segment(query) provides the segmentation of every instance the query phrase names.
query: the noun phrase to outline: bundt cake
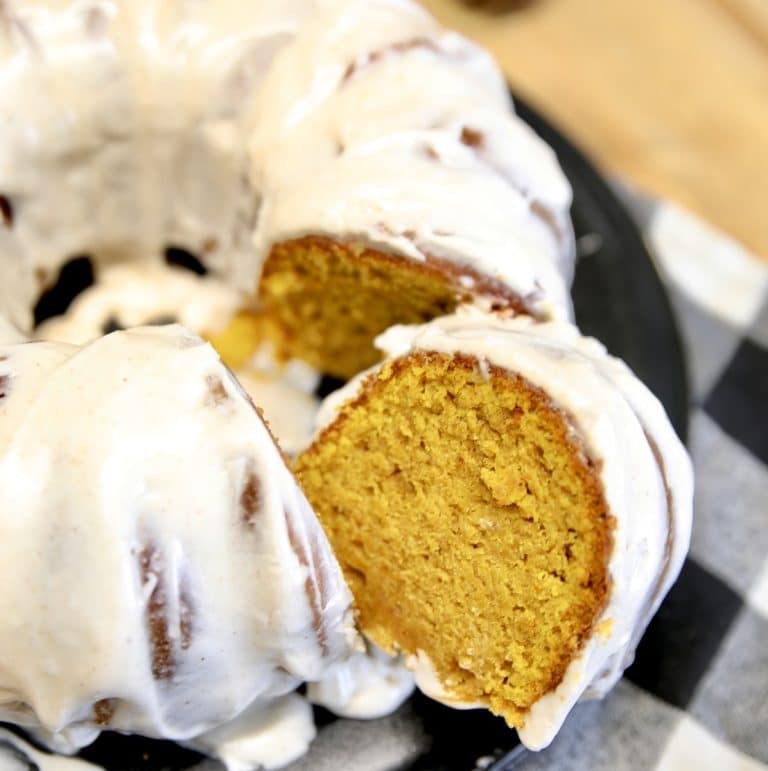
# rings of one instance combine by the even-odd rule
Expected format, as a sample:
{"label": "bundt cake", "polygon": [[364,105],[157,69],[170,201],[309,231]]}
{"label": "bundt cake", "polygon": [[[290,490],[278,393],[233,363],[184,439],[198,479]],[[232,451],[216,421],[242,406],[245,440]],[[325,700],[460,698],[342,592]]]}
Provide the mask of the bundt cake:
{"label": "bundt cake", "polygon": [[[395,709],[413,688],[413,678],[390,653],[404,653],[421,689],[448,704],[488,706],[506,719],[532,748],[546,745],[579,695],[604,692],[626,667],[640,633],[679,570],[690,526],[690,469],[659,405],[628,370],[570,326],[574,241],[568,214],[571,191],[552,153],[513,113],[502,74],[484,51],[442,28],[410,0],[198,0],[6,0],[0,4],[0,576],[0,719],[26,727],[47,745],[72,752],[106,729],[182,741],[240,768],[282,766],[303,751],[314,734],[310,700],[351,717],[373,717]],[[34,328],[50,291],[73,264],[89,265],[96,283],[63,317]],[[322,518],[326,537],[261,416],[227,366],[237,370],[291,453],[306,493]],[[307,449],[320,374],[353,380],[325,404],[325,426]],[[347,578],[365,640],[356,637]],[[292,691],[307,680],[306,698]]]}
{"label": "bundt cake", "polygon": [[469,309],[421,326],[394,326],[377,340],[387,359],[328,398],[321,414],[322,432],[296,462],[299,481],[322,522],[354,594],[360,627],[367,637],[386,650],[408,655],[420,689],[437,699],[455,705],[485,705],[517,729],[525,745],[538,749],[547,746],[578,697],[606,693],[631,661],[639,637],[680,570],[688,546],[691,522],[692,476],[688,458],[659,403],[622,363],[566,322],[534,323],[529,319],[505,319]]}

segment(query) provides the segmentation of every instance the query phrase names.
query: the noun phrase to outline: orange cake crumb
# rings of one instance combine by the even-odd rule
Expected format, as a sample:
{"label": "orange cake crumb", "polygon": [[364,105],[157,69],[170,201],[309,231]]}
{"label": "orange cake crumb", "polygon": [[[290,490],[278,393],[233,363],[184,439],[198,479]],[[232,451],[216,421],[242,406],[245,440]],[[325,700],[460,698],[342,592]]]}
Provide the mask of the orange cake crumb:
{"label": "orange cake crumb", "polygon": [[[277,347],[282,358],[299,357],[320,371],[341,378],[348,378],[377,362],[382,356],[373,346],[374,337],[395,323],[420,323],[453,311],[460,302],[468,301],[480,294],[488,296],[496,307],[525,310],[524,303],[505,286],[466,269],[429,257],[420,262],[355,243],[341,243],[327,237],[309,236],[276,244],[265,264],[259,290],[259,298],[266,313],[277,322],[282,335]],[[471,289],[461,284],[460,276],[472,279]]]}
{"label": "orange cake crumb", "polygon": [[567,417],[542,392],[523,378],[494,367],[481,371],[472,357],[419,352],[385,363],[297,462],[297,475],[324,526],[354,594],[361,628],[379,646],[408,653],[425,652],[447,692],[458,701],[486,703],[512,726],[520,726],[531,704],[558,685],[570,660],[587,639],[609,595],[608,563],[613,529],[595,467],[573,436]]}

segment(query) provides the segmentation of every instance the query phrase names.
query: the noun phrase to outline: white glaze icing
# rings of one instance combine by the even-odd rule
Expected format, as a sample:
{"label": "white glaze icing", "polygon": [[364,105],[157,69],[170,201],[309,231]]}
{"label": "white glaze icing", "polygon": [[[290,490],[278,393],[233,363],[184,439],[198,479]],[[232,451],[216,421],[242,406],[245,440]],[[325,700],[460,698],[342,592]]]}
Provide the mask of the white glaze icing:
{"label": "white glaze icing", "polygon": [[229,771],[251,771],[255,769],[275,769],[284,767],[305,754],[316,734],[312,710],[307,700],[294,692],[265,703],[257,704],[242,713],[239,717],[196,738],[189,746],[205,753],[219,758]]}
{"label": "white glaze icing", "polygon": [[[503,280],[542,314],[568,315],[567,282],[573,260],[573,241],[567,214],[571,192],[551,152],[511,112],[503,77],[488,55],[456,35],[444,32],[420,7],[402,0],[286,0],[276,3],[223,0],[196,3],[104,0],[10,0],[3,4],[0,67],[0,176],[13,220],[0,228],[0,310],[28,329],[30,306],[67,258],[88,252],[99,266],[139,255],[159,261],[166,245],[180,246],[200,255],[207,267],[237,290],[253,295],[265,259],[276,240],[312,233],[365,240],[420,262],[428,253]],[[555,222],[554,231],[531,206],[544,206]],[[461,142],[466,126],[474,132],[475,142]]]}
{"label": "white glaze icing", "polygon": [[278,440],[281,448],[288,456],[293,456],[307,447],[312,438],[316,416],[321,401],[310,392],[308,393],[293,382],[290,370],[278,376],[268,376],[254,369],[243,368],[237,371],[238,380],[261,410],[272,432]]}
{"label": "white glaze icing", "polygon": [[[614,685],[633,658],[639,638],[677,576],[687,552],[691,530],[693,478],[689,457],[671,426],[661,404],[622,361],[608,355],[599,341],[581,336],[575,326],[561,322],[536,324],[525,318],[502,319],[465,307],[455,314],[421,326],[394,326],[377,339],[377,345],[392,359],[418,350],[473,356],[487,368],[490,364],[518,374],[542,389],[568,417],[598,467],[608,509],[616,521],[613,548],[608,567],[611,585],[608,604],[596,621],[593,634],[569,666],[560,685],[533,705],[519,733],[523,742],[533,750],[548,746],[575,702],[582,697],[602,696]],[[414,669],[417,685],[432,697],[457,707],[456,701],[437,678],[425,653],[410,657],[407,663]],[[378,364],[326,399],[318,418],[318,431],[332,422],[343,404],[357,394],[363,381],[377,372]],[[649,439],[657,448],[663,472],[654,455]]]}
{"label": "white glaze icing", "polygon": [[[217,332],[224,328],[243,301],[242,295],[221,281],[210,277],[200,277],[188,271],[151,262],[137,262],[105,266],[96,278],[96,283],[77,297],[64,315],[52,318],[35,329],[35,338],[82,345],[105,334],[105,325],[113,322],[124,328],[150,324],[174,319],[197,334]],[[236,372],[239,381],[263,413],[282,450],[291,456],[304,448],[310,441],[319,400],[312,394],[320,377],[306,364],[295,359],[279,366],[270,353],[270,346],[266,343],[248,364]]]}
{"label": "white glaze icing", "polygon": [[288,43],[311,5],[310,0],[285,0],[279,3],[243,3],[233,0],[198,3],[102,0],[32,0],[3,3],[3,26],[0,35],[0,117],[3,127],[0,167],[4,190],[14,209],[13,224],[0,232],[1,308],[22,326],[27,325],[30,306],[39,290],[37,272],[50,281],[63,260],[86,251],[100,264],[141,255],[159,260],[166,245],[182,246],[204,256],[206,265],[241,290],[253,291],[257,257],[250,244],[261,197],[249,180],[245,137],[249,130],[246,117],[275,52]]}
{"label": "white glaze icing", "polygon": [[[428,254],[452,261],[507,283],[544,315],[566,316],[570,307],[564,272],[569,283],[574,255],[569,220],[570,190],[550,150],[509,111],[509,98],[503,78],[490,57],[455,34],[443,32],[423,10],[405,3],[378,2],[331,3],[301,28],[295,43],[280,54],[263,85],[263,97],[255,107],[254,158],[266,190],[256,242],[262,252],[272,242],[312,233],[346,234],[424,262]],[[534,200],[545,206],[556,220],[560,238],[530,209]],[[476,133],[480,147],[468,146],[460,140],[465,126]],[[280,163],[262,162],[273,155],[280,156]],[[429,83],[429,98],[424,98],[424,83]],[[315,73],[308,89],[308,73]]]}
{"label": "white glaze icing", "polygon": [[[30,727],[59,750],[71,750],[90,742],[99,732],[93,705],[101,701],[110,729],[187,741],[295,688],[301,681],[318,679],[331,664],[347,656],[355,639],[350,610],[351,597],[321,529],[256,411],[211,347],[177,325],[118,332],[81,347],[46,341],[0,347],[0,582],[0,719]],[[151,613],[159,614],[159,627],[151,625]]]}
{"label": "white glaze icing", "polygon": [[100,768],[81,760],[52,755],[41,752],[14,734],[0,727],[0,770],[5,771],[30,771],[30,768],[34,768],[38,771],[96,771]]}
{"label": "white glaze icing", "polygon": [[400,657],[391,656],[369,642],[364,651],[357,651],[348,659],[330,668],[318,681],[308,684],[307,695],[311,702],[325,707],[340,716],[357,719],[371,719],[385,716],[396,710],[412,693],[415,687],[414,678]]}
{"label": "white glaze icing", "polygon": [[26,336],[19,331],[17,327],[0,314],[0,345],[4,345],[9,344],[23,342],[27,340]]}

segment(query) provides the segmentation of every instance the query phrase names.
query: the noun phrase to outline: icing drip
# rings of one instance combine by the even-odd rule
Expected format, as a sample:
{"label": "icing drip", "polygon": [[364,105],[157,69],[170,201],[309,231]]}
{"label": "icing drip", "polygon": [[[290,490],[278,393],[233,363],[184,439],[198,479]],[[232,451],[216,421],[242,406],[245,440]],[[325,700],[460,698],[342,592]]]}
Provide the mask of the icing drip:
{"label": "icing drip", "polygon": [[354,653],[349,659],[330,669],[321,680],[307,685],[307,696],[311,702],[325,707],[342,717],[361,719],[378,718],[389,714],[397,709],[411,694],[415,688],[414,678],[400,659],[387,654],[369,642],[366,650]]}
{"label": "icing drip", "polygon": [[0,727],[0,767],[5,771],[97,771],[97,767],[91,764],[80,760],[48,754],[41,752],[16,735]]}
{"label": "icing drip", "polygon": [[316,733],[311,707],[305,699],[296,694],[289,694],[273,701],[258,705],[245,711],[235,720],[202,735],[188,745],[220,759],[229,771],[251,771],[256,768],[270,769],[283,767],[305,754]]}

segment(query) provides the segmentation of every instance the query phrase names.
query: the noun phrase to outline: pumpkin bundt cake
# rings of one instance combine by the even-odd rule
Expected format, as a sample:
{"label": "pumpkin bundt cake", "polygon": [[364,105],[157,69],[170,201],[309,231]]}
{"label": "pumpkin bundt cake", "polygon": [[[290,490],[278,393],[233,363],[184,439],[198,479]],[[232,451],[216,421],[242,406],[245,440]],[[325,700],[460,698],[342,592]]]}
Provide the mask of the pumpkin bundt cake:
{"label": "pumpkin bundt cake", "polygon": [[689,541],[692,483],[689,460],[658,402],[621,362],[607,355],[601,345],[565,323],[533,324],[530,319],[503,319],[468,310],[418,327],[394,327],[377,340],[389,358],[329,397],[321,412],[324,429],[297,461],[297,476],[322,522],[354,595],[361,629],[378,646],[407,655],[422,691],[453,705],[484,705],[505,718],[528,746],[539,749],[550,742],[572,705],[583,694],[603,694],[631,661],[638,638],[680,569]]}
{"label": "pumpkin bundt cake", "polygon": [[[575,242],[568,215],[571,192],[551,150],[514,115],[504,78],[487,53],[442,27],[409,0],[82,0],[3,0],[0,11],[0,583],[0,719],[26,727],[49,746],[72,752],[106,729],[176,740],[222,758],[233,768],[280,767],[303,752],[315,731],[308,699],[355,718],[393,711],[410,692],[414,678],[378,649],[405,653],[422,689],[448,703],[486,705],[517,727],[528,746],[543,747],[582,692],[605,692],[626,665],[639,635],[679,569],[690,525],[690,470],[659,405],[624,367],[568,325]],[[289,450],[299,450],[317,404],[313,389],[322,373],[348,378],[373,365],[326,404],[327,427],[297,461],[301,481],[325,524],[325,534],[260,415],[232,374],[198,334],[210,339],[265,404]],[[34,329],[74,259],[96,283],[62,319]],[[347,577],[368,647],[355,635]],[[74,343],[26,340],[51,335]]]}

